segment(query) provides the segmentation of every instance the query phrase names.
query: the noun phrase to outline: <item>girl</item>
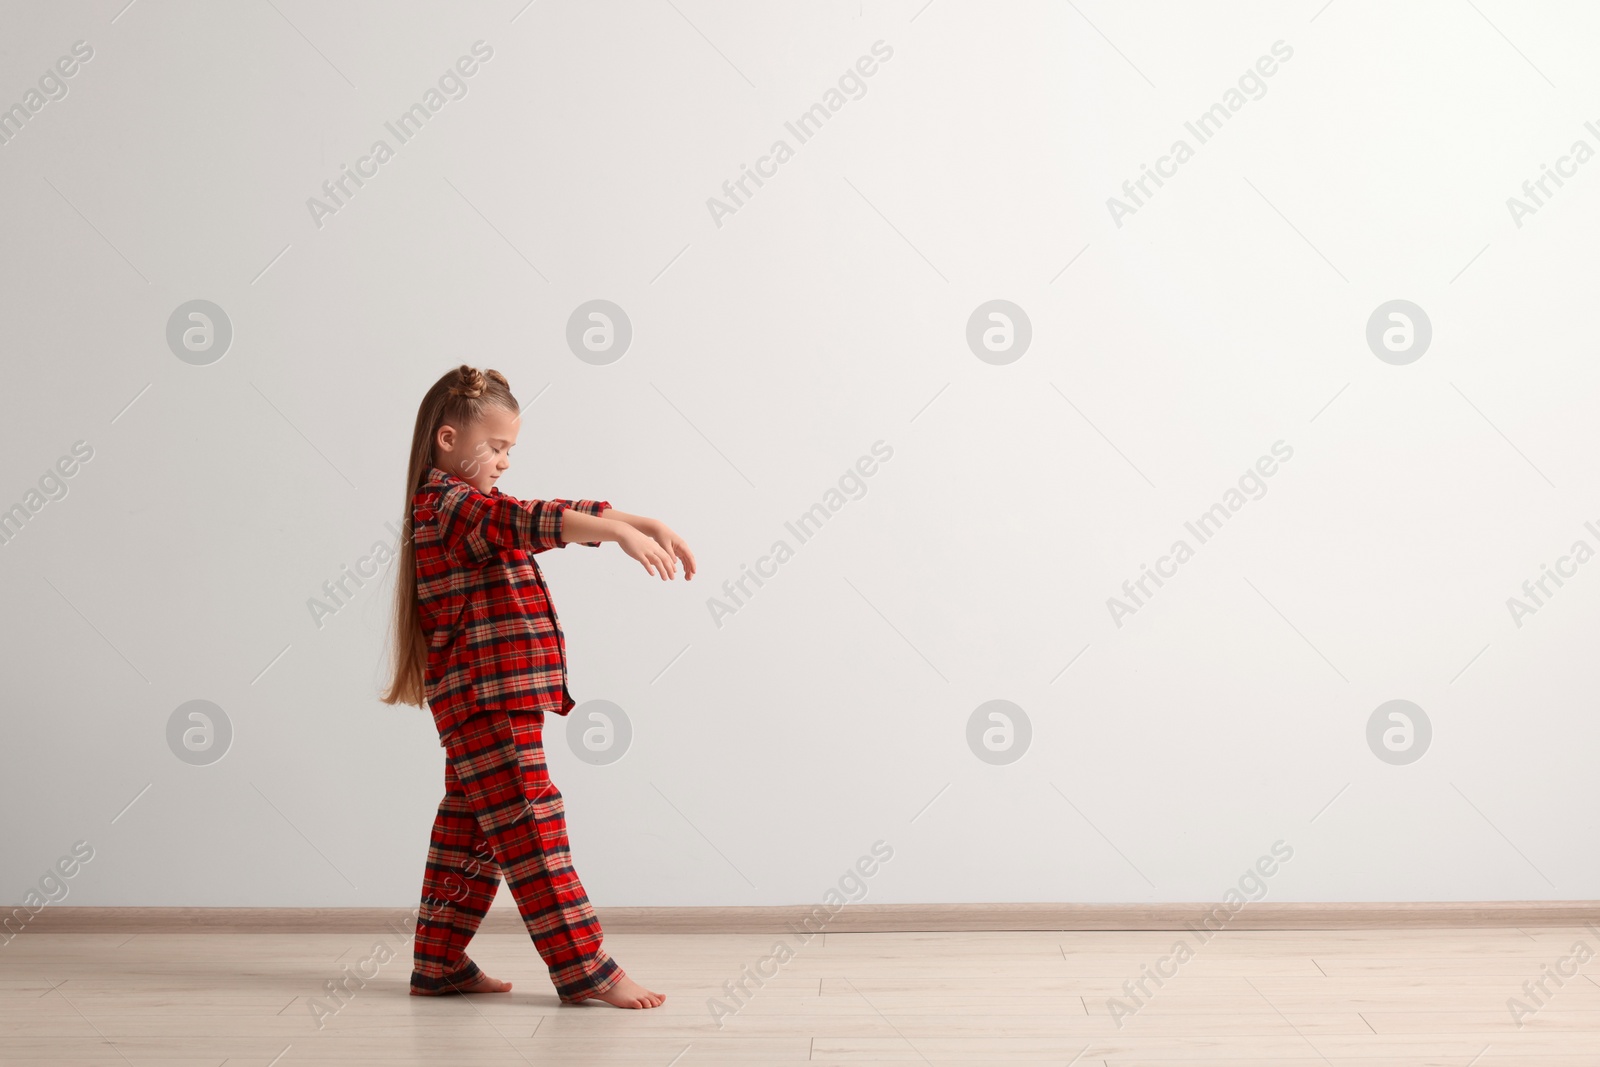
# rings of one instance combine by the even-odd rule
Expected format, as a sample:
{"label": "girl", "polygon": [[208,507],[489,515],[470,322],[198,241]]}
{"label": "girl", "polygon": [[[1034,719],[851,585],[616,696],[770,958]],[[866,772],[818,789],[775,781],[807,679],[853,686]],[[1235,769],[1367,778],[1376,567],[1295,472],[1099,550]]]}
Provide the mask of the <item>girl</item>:
{"label": "girl", "polygon": [[562,795],[549,779],[541,743],[545,714],[567,715],[575,703],[567,688],[564,635],[534,555],[576,541],[592,548],[613,540],[650,574],[669,580],[682,559],[686,580],[696,571],[687,543],[659,520],[616,511],[604,500],[519,500],[501,493],[495,483],[508,467],[521,410],[501,373],[462,365],[437,381],[422,400],[414,429],[395,617],[395,673],[384,703],[428,704],[446,752],[445,793],[433,828],[416,927],[411,994],[508,992],[510,984],[485,976],[464,952],[504,877],[563,1003],[595,998],[619,1007],[654,1008],[666,998],[629,979],[601,947],[602,930],[571,863]]}

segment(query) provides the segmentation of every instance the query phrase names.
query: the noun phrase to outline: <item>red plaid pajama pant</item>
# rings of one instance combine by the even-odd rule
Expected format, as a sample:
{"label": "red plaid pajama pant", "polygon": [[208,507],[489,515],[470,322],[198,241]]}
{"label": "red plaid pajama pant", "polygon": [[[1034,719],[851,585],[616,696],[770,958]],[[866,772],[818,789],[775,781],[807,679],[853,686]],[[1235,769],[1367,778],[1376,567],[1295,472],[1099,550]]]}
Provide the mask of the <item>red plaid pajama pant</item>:
{"label": "red plaid pajama pant", "polygon": [[445,791],[432,832],[414,944],[413,988],[435,990],[473,981],[481,972],[464,952],[494,898],[503,873],[520,914],[562,1001],[576,1001],[610,989],[622,978],[622,970],[601,947],[602,929],[571,863],[562,795],[549,778],[542,743],[543,712],[481,708],[446,739]]}

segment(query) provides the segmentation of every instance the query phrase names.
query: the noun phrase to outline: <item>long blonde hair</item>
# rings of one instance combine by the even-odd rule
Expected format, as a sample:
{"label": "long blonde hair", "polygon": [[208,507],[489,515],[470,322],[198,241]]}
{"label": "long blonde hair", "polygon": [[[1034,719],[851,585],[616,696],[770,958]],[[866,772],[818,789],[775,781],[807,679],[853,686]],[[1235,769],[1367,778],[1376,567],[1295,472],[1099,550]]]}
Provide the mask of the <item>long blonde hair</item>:
{"label": "long blonde hair", "polygon": [[499,406],[520,415],[520,406],[510,391],[507,379],[495,369],[482,370],[463,364],[442,376],[428,391],[420,404],[415,424],[407,477],[402,526],[400,565],[397,570],[392,627],[393,675],[388,690],[379,697],[386,704],[424,705],[426,697],[427,637],[420,617],[417,593],[413,531],[413,499],[434,463],[435,440],[440,426],[448,424],[460,431],[478,422],[490,406]]}

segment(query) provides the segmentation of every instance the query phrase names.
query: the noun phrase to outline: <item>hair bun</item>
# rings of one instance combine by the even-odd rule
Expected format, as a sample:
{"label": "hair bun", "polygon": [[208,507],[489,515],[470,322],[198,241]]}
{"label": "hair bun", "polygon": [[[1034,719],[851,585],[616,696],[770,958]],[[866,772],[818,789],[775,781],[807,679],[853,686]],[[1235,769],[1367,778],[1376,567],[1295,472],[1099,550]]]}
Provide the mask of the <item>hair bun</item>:
{"label": "hair bun", "polygon": [[451,388],[452,395],[476,399],[482,396],[486,388],[485,376],[482,371],[464,364],[458,368],[456,384]]}

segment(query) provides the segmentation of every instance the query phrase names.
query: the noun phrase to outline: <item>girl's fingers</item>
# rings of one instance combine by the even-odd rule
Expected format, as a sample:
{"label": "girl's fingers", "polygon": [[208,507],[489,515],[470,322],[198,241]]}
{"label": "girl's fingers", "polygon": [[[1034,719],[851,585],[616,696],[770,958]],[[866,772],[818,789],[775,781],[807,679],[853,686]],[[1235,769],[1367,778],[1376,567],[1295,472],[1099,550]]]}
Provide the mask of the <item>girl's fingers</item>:
{"label": "girl's fingers", "polygon": [[[677,561],[671,551],[652,540],[651,546],[644,551],[639,561],[649,575],[657,576],[663,580],[670,580],[675,574]],[[686,577],[689,572],[686,568]]]}

